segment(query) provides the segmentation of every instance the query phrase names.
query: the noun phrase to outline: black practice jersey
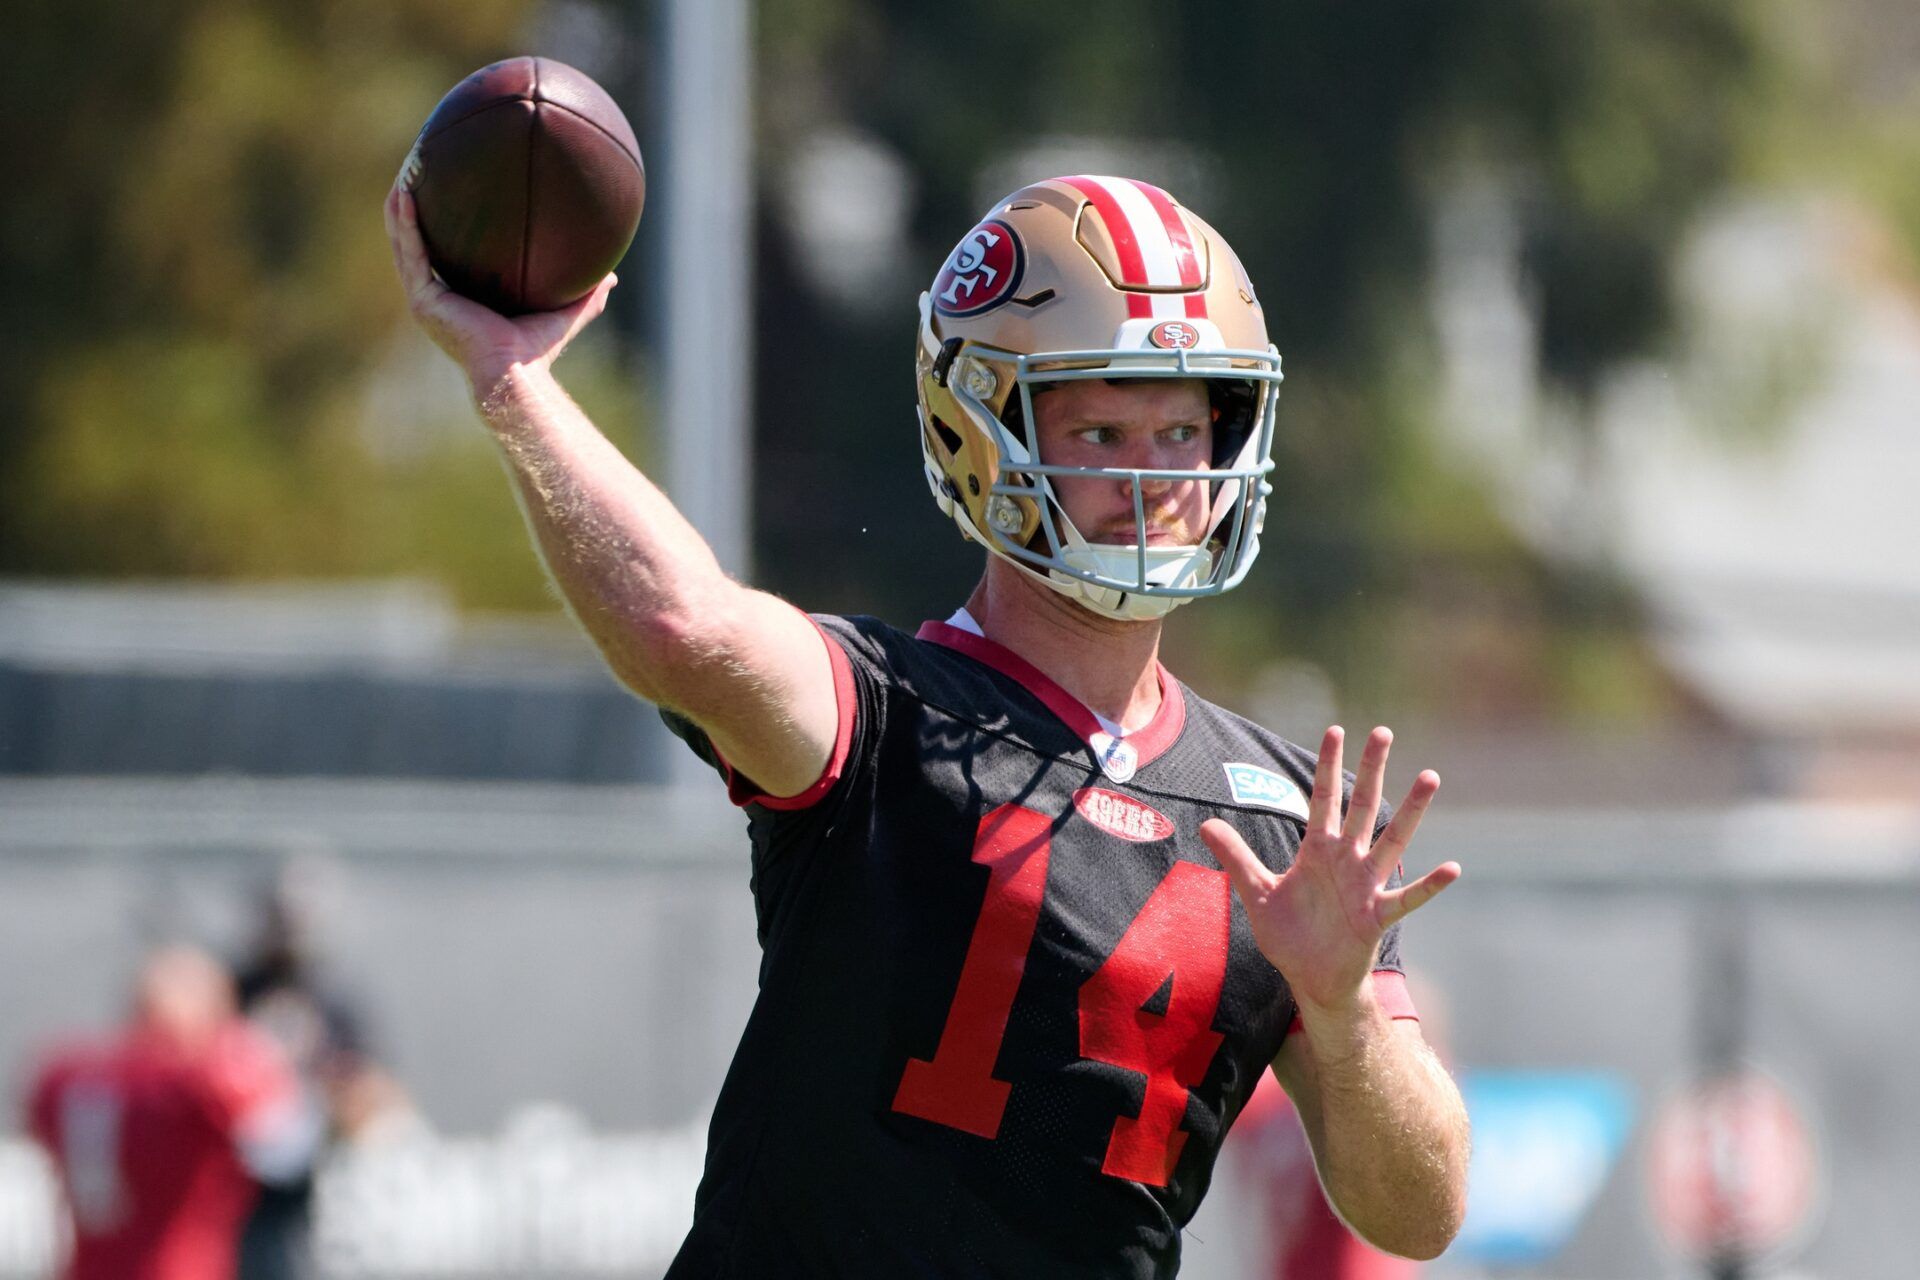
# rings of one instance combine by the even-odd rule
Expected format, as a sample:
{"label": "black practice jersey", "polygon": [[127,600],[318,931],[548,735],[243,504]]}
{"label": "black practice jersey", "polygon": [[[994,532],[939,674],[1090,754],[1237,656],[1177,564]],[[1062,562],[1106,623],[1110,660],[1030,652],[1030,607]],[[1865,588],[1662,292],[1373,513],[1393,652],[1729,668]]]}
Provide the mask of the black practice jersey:
{"label": "black practice jersey", "polygon": [[[1274,869],[1288,866],[1303,834],[1314,755],[1190,694],[1162,669],[1162,707],[1151,725],[1115,741],[1082,705],[1007,649],[939,622],[912,637],[871,619],[821,617],[839,686],[840,738],[821,782],[792,800],[757,799],[748,780],[728,777],[749,816],[761,962],[759,996],[717,1102],[693,1227],[669,1275],[676,1280],[802,1276],[1166,1277],[1178,1269],[1181,1230],[1203,1197],[1222,1138],[1286,1036],[1295,1012],[1285,981],[1259,951],[1227,876],[1197,835],[1205,818],[1226,816]],[[1403,984],[1382,978],[1382,1001],[1405,1014]],[[674,728],[724,771],[700,732],[681,721]],[[1396,933],[1389,931],[1380,965],[1398,971]]]}

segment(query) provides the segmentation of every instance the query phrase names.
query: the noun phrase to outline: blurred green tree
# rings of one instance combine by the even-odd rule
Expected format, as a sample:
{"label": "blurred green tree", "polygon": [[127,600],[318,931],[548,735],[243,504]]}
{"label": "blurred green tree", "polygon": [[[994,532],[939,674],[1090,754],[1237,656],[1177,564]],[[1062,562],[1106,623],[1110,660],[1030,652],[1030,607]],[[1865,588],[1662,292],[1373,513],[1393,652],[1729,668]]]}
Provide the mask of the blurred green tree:
{"label": "blurred green tree", "polygon": [[[1765,99],[1782,85],[1769,10],[1731,0],[1394,0],[1358,7],[1326,1],[1173,5],[1114,0],[1098,10],[1000,0],[932,7],[891,0],[840,0],[792,12],[768,6],[764,34],[781,96],[766,125],[777,157],[828,121],[886,139],[919,179],[915,244],[925,280],[979,211],[982,168],[1041,137],[1131,145],[1149,177],[1176,189],[1183,156],[1210,180],[1195,205],[1236,245],[1262,295],[1272,336],[1288,362],[1275,490],[1260,568],[1235,597],[1176,615],[1171,635],[1184,665],[1230,694],[1277,651],[1308,657],[1363,701],[1410,707],[1486,699],[1489,712],[1547,705],[1640,711],[1663,700],[1657,674],[1638,649],[1630,598],[1606,584],[1550,574],[1492,514],[1482,488],[1432,455],[1433,372],[1426,304],[1435,198],[1457,164],[1494,166],[1516,191],[1542,371],[1561,395],[1585,397],[1608,366],[1659,341],[1667,318],[1667,261],[1692,217],[1738,176]],[[940,573],[915,572],[928,556],[927,540],[872,535],[934,518],[908,475],[907,300],[880,323],[806,298],[777,239],[764,256],[760,403],[784,406],[773,450],[808,431],[861,502],[828,508],[809,498],[802,457],[768,470],[759,503],[769,575],[807,600],[869,601],[910,615],[942,609],[976,553],[942,548]],[[823,539],[851,554],[815,555]]]}
{"label": "blurred green tree", "polygon": [[[917,480],[909,375],[913,293],[978,211],[980,174],[1040,138],[1097,138],[1191,160],[1206,180],[1197,203],[1245,257],[1291,372],[1262,569],[1227,602],[1176,615],[1175,646],[1224,692],[1278,649],[1305,656],[1365,699],[1467,698],[1475,670],[1496,670],[1524,705],[1640,707],[1660,698],[1618,591],[1546,569],[1500,524],[1480,486],[1433,455],[1426,295],[1436,193],[1463,160],[1496,167],[1514,183],[1545,375],[1576,398],[1614,361],[1658,343],[1666,320],[1667,258],[1693,215],[1744,172],[1755,133],[1785,116],[1779,8],[1728,0],[1392,0],[1357,8],[1327,0],[1078,6],[995,0],[929,7],[900,0],[816,0],[756,7],[763,190],[775,191],[799,143],[831,126],[881,138],[912,173],[911,274],[885,308],[853,308],[815,291],[771,198],[759,218],[755,367],[760,424],[756,503],[761,580],[817,608],[863,608],[907,618],[949,608],[978,555],[940,525]],[[0,573],[120,575],[438,574],[471,604],[528,606],[546,598],[504,483],[449,380],[444,396],[407,391],[446,372],[407,330],[377,214],[380,197],[420,118],[459,75],[534,38],[537,0],[160,0],[145,7],[67,0],[14,23],[15,72],[0,91],[15,128],[14,184],[0,214],[0,311],[11,339],[0,382],[14,415],[0,442]],[[569,366],[568,381],[617,438],[645,449],[633,382],[608,335]],[[549,0],[615,26],[645,23],[642,6],[604,0]],[[638,65],[618,88],[640,102],[653,71]]]}
{"label": "blurred green tree", "polygon": [[[11,24],[14,69],[0,95],[14,128],[12,183],[0,222],[0,309],[10,341],[0,386],[14,413],[0,444],[0,573],[246,576],[458,568],[459,551],[407,563],[429,534],[366,443],[368,377],[393,351],[400,304],[379,218],[379,200],[420,121],[447,85],[512,45],[529,9],[525,0],[472,0],[454,7],[423,0],[163,0],[138,6],[71,0]],[[475,499],[496,518],[472,522],[483,542],[512,545],[512,505],[483,455],[465,453],[428,460],[436,482]],[[520,554],[520,584],[508,597],[537,598],[538,575]]]}

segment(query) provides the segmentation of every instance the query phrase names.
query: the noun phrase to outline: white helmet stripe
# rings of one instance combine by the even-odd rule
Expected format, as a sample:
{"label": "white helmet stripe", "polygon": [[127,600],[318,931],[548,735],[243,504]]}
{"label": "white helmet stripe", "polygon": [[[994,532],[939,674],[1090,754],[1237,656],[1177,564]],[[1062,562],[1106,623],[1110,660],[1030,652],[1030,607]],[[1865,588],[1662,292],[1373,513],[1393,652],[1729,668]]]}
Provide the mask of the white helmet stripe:
{"label": "white helmet stripe", "polygon": [[1154,294],[1148,295],[1151,299],[1151,316],[1155,321],[1185,318],[1188,314],[1185,298],[1181,295],[1171,294]]}
{"label": "white helmet stripe", "polygon": [[[1066,180],[1094,205],[1115,245],[1126,284],[1155,289],[1198,290],[1204,282],[1190,232],[1170,197],[1163,190],[1135,180],[1095,175],[1080,175]],[[1196,293],[1131,295],[1128,299],[1130,316],[1159,320],[1207,317],[1204,294]]]}
{"label": "white helmet stripe", "polygon": [[1143,191],[1131,180],[1089,175],[1081,180],[1101,187],[1126,222],[1138,249],[1145,276],[1143,280],[1129,282],[1156,288],[1178,288],[1198,283],[1183,278],[1180,259],[1160,215]]}
{"label": "white helmet stripe", "polygon": [[[1179,270],[1182,285],[1194,291],[1183,295],[1184,316],[1188,318],[1203,319],[1208,317],[1203,270],[1195,248],[1193,234],[1171,197],[1162,189],[1138,180],[1128,180],[1148,201],[1161,223]],[[1156,303],[1155,318],[1173,318],[1164,314],[1164,309]]]}

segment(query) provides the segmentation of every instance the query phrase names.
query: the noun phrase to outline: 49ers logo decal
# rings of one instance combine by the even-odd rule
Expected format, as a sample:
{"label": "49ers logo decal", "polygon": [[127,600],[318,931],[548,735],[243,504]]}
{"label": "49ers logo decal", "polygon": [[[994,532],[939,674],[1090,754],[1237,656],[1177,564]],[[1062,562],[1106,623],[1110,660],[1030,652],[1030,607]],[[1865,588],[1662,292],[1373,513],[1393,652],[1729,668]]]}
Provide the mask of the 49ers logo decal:
{"label": "49ers logo decal", "polygon": [[934,282],[932,292],[934,309],[947,316],[964,317],[979,314],[1011,298],[1025,266],[1023,249],[1012,228],[997,219],[976,225],[957,245]]}
{"label": "49ers logo decal", "polygon": [[1194,348],[1199,344],[1200,336],[1195,327],[1183,321],[1173,320],[1154,325],[1147,338],[1152,345],[1165,349],[1181,350]]}
{"label": "49ers logo decal", "polygon": [[1144,843],[1164,839],[1173,834],[1173,823],[1150,806],[1122,794],[1095,787],[1085,787],[1074,793],[1073,800],[1076,809],[1083,818],[1107,833],[1128,841]]}

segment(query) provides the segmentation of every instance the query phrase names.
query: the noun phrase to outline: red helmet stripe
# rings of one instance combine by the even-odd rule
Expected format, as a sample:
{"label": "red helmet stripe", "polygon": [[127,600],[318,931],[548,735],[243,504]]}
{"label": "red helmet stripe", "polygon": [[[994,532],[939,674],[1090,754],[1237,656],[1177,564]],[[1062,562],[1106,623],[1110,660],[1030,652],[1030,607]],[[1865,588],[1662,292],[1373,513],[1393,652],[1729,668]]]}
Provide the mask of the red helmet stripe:
{"label": "red helmet stripe", "polygon": [[1114,246],[1124,285],[1142,288],[1150,283],[1145,262],[1133,223],[1125,216],[1118,201],[1103,181],[1095,177],[1077,176],[1062,179],[1088,199],[1099,215]]}
{"label": "red helmet stripe", "polygon": [[[1189,229],[1169,194],[1162,189],[1149,183],[1133,180],[1133,185],[1143,193],[1159,219],[1166,236],[1179,272],[1180,284],[1197,291],[1203,283],[1202,270]],[[1204,291],[1185,295],[1184,308],[1187,318],[1206,319],[1209,315]]]}
{"label": "red helmet stripe", "polygon": [[1185,280],[1176,246],[1161,216],[1146,195],[1141,185],[1126,179],[1102,178],[1097,180],[1112,197],[1120,215],[1130,225],[1143,270],[1136,282],[1141,286],[1155,289],[1178,290],[1198,283],[1197,271],[1192,281]]}
{"label": "red helmet stripe", "polygon": [[1156,186],[1133,179],[1132,185],[1143,193],[1157,216],[1168,239],[1179,274],[1179,283],[1190,288],[1198,287],[1202,282],[1200,264],[1187,228],[1168,193]]}
{"label": "red helmet stripe", "polygon": [[1083,195],[1093,206],[1112,239],[1123,287],[1127,288],[1128,315],[1133,318],[1208,318],[1204,294],[1134,293],[1134,289],[1193,290],[1203,285],[1202,270],[1190,231],[1168,193],[1154,185],[1134,180],[1083,175],[1060,179]]}
{"label": "red helmet stripe", "polygon": [[[1144,285],[1147,281],[1147,270],[1132,223],[1124,215],[1117,200],[1099,179],[1085,176],[1062,179],[1089,200],[1099,215],[1113,242],[1121,271],[1123,285]],[[1129,318],[1150,318],[1153,314],[1153,305],[1150,296],[1128,291],[1126,298]]]}

